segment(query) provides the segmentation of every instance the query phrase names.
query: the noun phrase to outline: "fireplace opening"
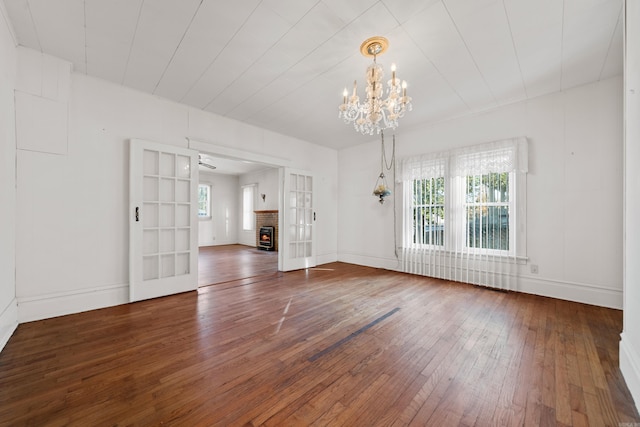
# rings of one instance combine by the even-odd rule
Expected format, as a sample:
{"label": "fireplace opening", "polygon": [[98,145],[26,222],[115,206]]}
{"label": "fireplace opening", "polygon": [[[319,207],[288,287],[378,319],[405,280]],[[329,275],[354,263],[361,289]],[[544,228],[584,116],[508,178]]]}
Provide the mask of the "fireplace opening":
{"label": "fireplace opening", "polygon": [[274,250],[274,227],[268,226],[260,227],[259,234],[259,241],[258,248],[263,250],[267,250],[271,251]]}

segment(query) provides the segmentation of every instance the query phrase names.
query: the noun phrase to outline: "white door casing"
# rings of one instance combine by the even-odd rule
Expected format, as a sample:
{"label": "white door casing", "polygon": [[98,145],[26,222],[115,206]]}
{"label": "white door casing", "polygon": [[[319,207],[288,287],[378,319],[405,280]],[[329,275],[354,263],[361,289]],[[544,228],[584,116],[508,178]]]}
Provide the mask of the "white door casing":
{"label": "white door casing", "polygon": [[140,140],[131,140],[130,151],[130,269],[130,301],[138,301],[197,289],[198,232],[197,203],[198,169],[197,151],[179,147]]}

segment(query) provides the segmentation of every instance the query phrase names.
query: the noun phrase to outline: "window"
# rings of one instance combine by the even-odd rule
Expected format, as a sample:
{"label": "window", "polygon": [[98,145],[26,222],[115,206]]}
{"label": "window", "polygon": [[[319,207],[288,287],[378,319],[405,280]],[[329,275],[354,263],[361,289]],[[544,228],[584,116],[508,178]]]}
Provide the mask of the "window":
{"label": "window", "polygon": [[444,246],[445,210],[445,194],[444,177],[435,178],[418,179],[410,181],[411,203],[410,209],[413,223],[411,239],[413,244],[422,245],[429,245]]}
{"label": "window", "polygon": [[242,186],[242,226],[244,231],[249,231],[254,230],[255,226],[254,199],[255,201],[255,184],[248,185]]}
{"label": "window", "polygon": [[526,245],[526,188],[527,154],[526,138],[516,138],[477,146],[403,159],[399,163],[399,175],[404,195],[404,215],[402,241],[402,270],[406,272],[506,289],[511,288],[513,273],[512,267],[525,257]]}
{"label": "window", "polygon": [[[516,204],[518,200],[524,201],[526,187],[518,184],[518,143],[510,140],[401,160],[400,170],[405,196],[403,246],[413,248],[429,248],[454,252],[489,253],[496,255],[516,255],[516,219],[524,220],[524,215],[518,218]],[[522,150],[526,150],[526,139]]]}
{"label": "window", "polygon": [[211,218],[211,186],[204,184],[198,184],[198,218]]}
{"label": "window", "polygon": [[480,175],[465,176],[465,201],[464,206],[466,221],[466,246],[470,248],[477,248],[501,251],[510,251],[510,213],[512,209],[510,199],[510,180],[510,174],[506,172],[500,173],[491,173]]}

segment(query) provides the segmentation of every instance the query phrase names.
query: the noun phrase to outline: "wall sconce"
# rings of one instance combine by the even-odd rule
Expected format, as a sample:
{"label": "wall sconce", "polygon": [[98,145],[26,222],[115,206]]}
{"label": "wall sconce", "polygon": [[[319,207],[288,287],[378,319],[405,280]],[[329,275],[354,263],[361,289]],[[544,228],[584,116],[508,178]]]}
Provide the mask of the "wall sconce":
{"label": "wall sconce", "polygon": [[263,202],[266,202],[266,194],[263,193],[259,196],[262,198]]}

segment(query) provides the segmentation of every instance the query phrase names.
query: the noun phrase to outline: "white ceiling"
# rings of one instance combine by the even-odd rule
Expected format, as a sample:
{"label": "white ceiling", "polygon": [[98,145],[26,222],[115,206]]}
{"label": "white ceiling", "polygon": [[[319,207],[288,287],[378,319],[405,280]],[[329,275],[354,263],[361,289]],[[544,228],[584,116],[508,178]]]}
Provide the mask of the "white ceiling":
{"label": "white ceiling", "polygon": [[604,79],[622,73],[622,0],[253,0],[231,1],[207,0],[3,0],[20,44],[73,62],[75,72],[84,73],[271,130],[338,149],[371,140],[337,118],[343,88],[362,78],[370,60],[359,53],[360,42],[377,34],[389,38],[390,48],[377,61],[387,69],[395,61],[399,77],[408,81],[414,108],[400,123],[397,133],[410,126],[446,119]]}

